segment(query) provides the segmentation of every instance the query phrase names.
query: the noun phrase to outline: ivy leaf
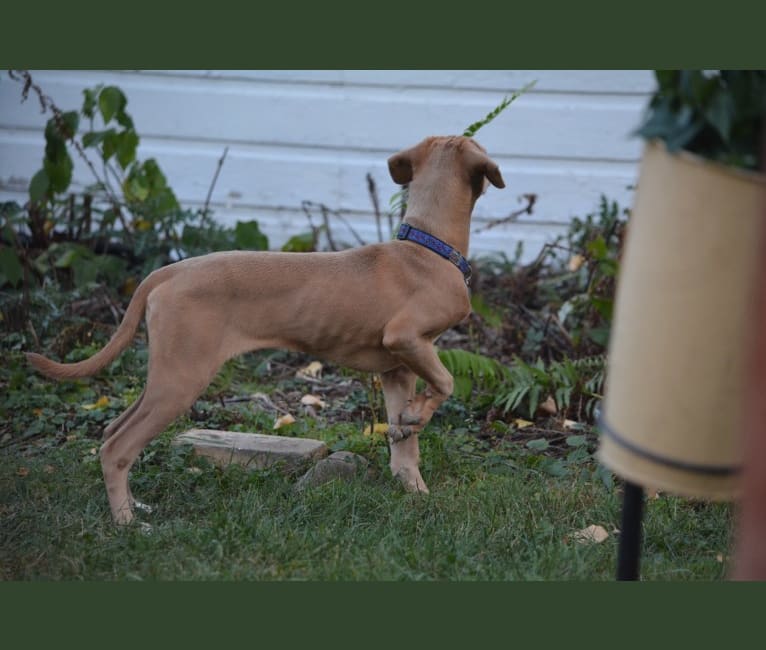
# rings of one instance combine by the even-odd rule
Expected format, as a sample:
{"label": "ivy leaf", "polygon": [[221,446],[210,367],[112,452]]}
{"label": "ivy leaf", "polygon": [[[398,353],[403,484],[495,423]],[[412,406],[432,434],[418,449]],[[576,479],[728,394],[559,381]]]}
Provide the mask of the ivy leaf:
{"label": "ivy leaf", "polygon": [[44,199],[49,190],[50,182],[45,169],[41,169],[31,178],[29,189],[30,201],[33,203],[37,203]]}

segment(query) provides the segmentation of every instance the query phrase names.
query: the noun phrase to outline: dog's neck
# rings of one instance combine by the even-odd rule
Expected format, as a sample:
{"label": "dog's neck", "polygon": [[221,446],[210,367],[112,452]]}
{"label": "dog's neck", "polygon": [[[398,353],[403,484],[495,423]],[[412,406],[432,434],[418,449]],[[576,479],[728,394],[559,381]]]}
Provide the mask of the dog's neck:
{"label": "dog's neck", "polygon": [[471,214],[475,201],[469,188],[446,186],[415,178],[410,184],[406,211],[403,220],[407,223],[440,239],[459,251],[464,257],[468,256]]}

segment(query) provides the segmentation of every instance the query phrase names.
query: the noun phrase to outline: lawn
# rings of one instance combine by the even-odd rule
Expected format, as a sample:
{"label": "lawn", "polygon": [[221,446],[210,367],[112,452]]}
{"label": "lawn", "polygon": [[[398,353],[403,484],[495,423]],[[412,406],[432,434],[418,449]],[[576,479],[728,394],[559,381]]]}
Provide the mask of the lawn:
{"label": "lawn", "polygon": [[[0,579],[11,580],[613,580],[620,518],[620,484],[597,468],[591,454],[598,437],[592,430],[574,452],[551,445],[544,451],[528,444],[532,435],[508,426],[501,431],[476,418],[470,404],[450,399],[422,435],[423,474],[432,492],[429,496],[406,494],[387,472],[387,444],[383,435],[362,432],[379,397],[367,377],[327,366],[320,382],[306,383],[294,375],[308,358],[282,353],[251,354],[228,364],[194,409],[146,449],[131,475],[136,497],[155,506],[154,513],[139,516],[153,527],[148,535],[138,525],[119,530],[111,524],[97,453],[101,426],[139,393],[145,347],[141,342],[95,381],[55,384],[26,371],[19,351],[9,351],[3,371],[3,445],[0,457]],[[293,488],[297,477],[276,468],[252,473],[235,466],[220,470],[186,449],[169,444],[177,432],[199,426],[323,439],[332,450],[347,449],[366,456],[374,470],[369,478],[332,482],[300,493]],[[647,501],[642,569],[644,580],[721,580],[726,575],[733,510],[728,505],[694,502],[661,494]],[[299,410],[299,395],[309,392],[321,393],[329,403],[325,414]],[[577,532],[591,525],[602,526],[610,535],[600,543],[578,540]],[[280,410],[294,411],[297,422],[274,432],[272,426]],[[231,396],[269,393],[274,409],[257,400],[237,401]],[[82,356],[92,349],[76,348]]]}

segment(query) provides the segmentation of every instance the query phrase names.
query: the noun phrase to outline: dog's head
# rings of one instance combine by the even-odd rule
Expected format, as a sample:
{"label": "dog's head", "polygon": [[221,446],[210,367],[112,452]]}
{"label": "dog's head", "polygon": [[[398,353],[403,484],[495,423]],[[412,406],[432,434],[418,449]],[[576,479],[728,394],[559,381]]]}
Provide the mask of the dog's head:
{"label": "dog's head", "polygon": [[487,155],[486,150],[473,139],[463,136],[442,136],[427,138],[414,147],[402,151],[388,158],[389,171],[394,182],[403,185],[411,183],[425,169],[435,169],[443,173],[455,174],[470,185],[475,198],[484,192],[489,183],[499,188],[504,188],[505,184],[497,164]]}

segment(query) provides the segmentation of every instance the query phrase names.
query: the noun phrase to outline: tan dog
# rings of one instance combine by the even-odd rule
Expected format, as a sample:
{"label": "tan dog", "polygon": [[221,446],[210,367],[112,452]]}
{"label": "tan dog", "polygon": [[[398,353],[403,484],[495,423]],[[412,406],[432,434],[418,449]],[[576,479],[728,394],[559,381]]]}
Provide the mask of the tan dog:
{"label": "tan dog", "polygon": [[[418,432],[427,424],[436,408],[453,392],[453,378],[440,361],[432,343],[444,331],[467,317],[471,310],[466,280],[455,263],[414,241],[396,240],[333,253],[221,252],[184,260],[152,272],[137,288],[123,320],[108,344],[91,358],[74,364],[60,364],[32,352],[26,357],[41,372],[58,380],[91,376],[115,359],[131,342],[145,312],[150,347],[147,382],[141,396],[105,428],[100,460],[114,522],[125,524],[132,521],[134,501],[128,483],[128,472],[141,451],[178,416],[190,408],[227,359],[247,351],[266,348],[298,350],[356,369],[379,373],[388,416],[391,470],[409,490],[428,492],[419,470]],[[429,138],[387,160],[393,181],[410,186],[405,223],[427,232],[466,256],[472,208],[489,181],[499,188],[505,187],[499,168],[476,142],[463,136]],[[426,388],[415,395],[416,377],[424,379]]]}

